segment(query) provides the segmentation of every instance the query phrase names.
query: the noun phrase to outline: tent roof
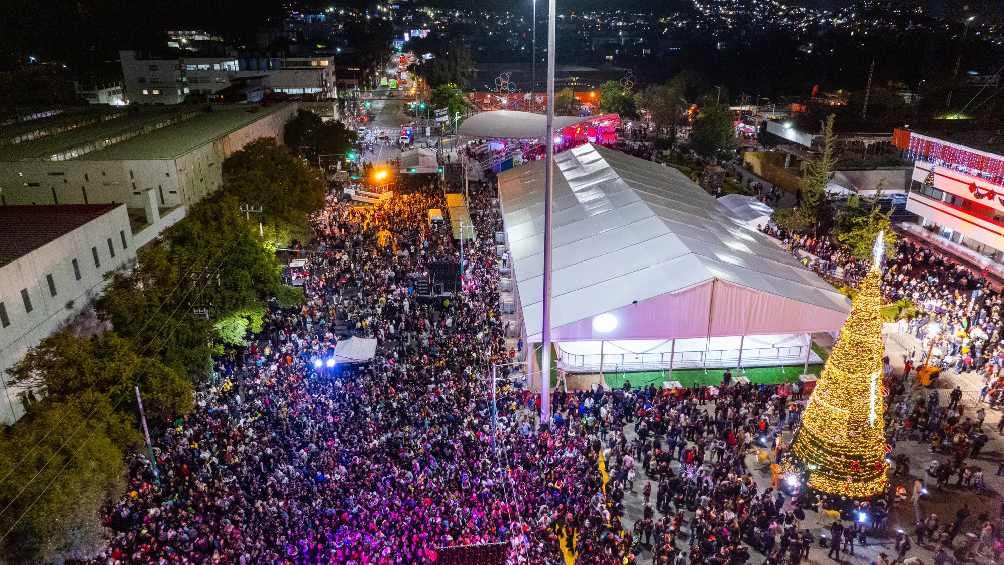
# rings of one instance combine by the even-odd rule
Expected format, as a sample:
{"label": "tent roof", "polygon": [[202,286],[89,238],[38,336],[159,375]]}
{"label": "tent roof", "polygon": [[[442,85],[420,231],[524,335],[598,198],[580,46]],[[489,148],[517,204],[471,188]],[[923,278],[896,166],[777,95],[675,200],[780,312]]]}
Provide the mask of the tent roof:
{"label": "tent roof", "polygon": [[[463,136],[485,138],[515,138],[519,139],[534,138],[543,138],[546,130],[546,115],[519,111],[499,110],[478,113],[465,120],[459,128],[459,134]],[[555,116],[552,123],[552,130],[557,131],[569,126],[588,121],[595,117]]]}
{"label": "tent roof", "polygon": [[[557,155],[553,207],[553,233],[552,328],[556,339],[633,339],[804,332],[838,329],[848,312],[848,300],[764,236],[734,220],[714,198],[675,169],[604,148],[585,145]],[[543,254],[543,162],[539,161],[501,174],[499,180],[506,236],[513,262],[517,291],[529,340],[538,341],[541,328]],[[614,335],[594,336],[590,321],[597,314],[611,312],[623,318]]]}
{"label": "tent roof", "polygon": [[731,217],[736,220],[746,223],[765,217],[769,217],[773,212],[773,208],[749,195],[737,194],[728,194],[717,199],[718,203],[728,210]]}

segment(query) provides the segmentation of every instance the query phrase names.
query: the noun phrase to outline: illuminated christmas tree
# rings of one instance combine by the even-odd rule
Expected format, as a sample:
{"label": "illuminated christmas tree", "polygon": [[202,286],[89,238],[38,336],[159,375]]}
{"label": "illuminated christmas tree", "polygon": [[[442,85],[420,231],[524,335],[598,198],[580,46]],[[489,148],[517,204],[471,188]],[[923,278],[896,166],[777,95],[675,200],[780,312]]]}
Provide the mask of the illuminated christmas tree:
{"label": "illuminated christmas tree", "polygon": [[881,332],[881,258],[884,253],[883,234],[880,233],[876,241],[872,268],[863,281],[852,303],[852,309],[803,413],[802,423],[792,444],[792,452],[807,474],[809,486],[819,492],[859,499],[882,494],[888,485],[884,421],[884,393],[881,381],[884,349]]}

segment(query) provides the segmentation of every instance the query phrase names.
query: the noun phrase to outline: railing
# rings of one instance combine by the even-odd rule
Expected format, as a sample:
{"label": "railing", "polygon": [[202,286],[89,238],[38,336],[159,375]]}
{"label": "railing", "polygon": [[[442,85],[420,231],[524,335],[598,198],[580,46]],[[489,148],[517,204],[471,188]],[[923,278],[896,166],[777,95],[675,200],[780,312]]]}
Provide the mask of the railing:
{"label": "railing", "polygon": [[[608,371],[687,369],[710,367],[735,367],[739,365],[739,351],[734,349],[724,350],[706,350],[674,351],[671,358],[670,352],[652,353],[606,353],[602,355],[602,371]],[[806,350],[804,345],[794,345],[774,348],[744,348],[742,352],[742,366],[769,366],[798,364],[805,361]],[[598,372],[600,368],[600,354],[574,354],[559,350],[558,361],[563,370],[575,372]]]}

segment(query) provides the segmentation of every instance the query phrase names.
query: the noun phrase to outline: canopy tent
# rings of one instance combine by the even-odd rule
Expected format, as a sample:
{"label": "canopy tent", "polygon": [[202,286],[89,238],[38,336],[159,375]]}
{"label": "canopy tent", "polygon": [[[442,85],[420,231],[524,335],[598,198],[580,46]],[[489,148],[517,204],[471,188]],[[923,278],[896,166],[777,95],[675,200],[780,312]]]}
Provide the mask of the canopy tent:
{"label": "canopy tent", "polygon": [[372,360],[375,354],[377,343],[377,339],[373,338],[367,338],[351,337],[347,339],[337,342],[334,353],[335,363],[363,363]]}
{"label": "canopy tent", "polygon": [[[478,113],[466,119],[459,128],[459,135],[467,137],[486,138],[539,139],[544,138],[546,130],[546,115],[520,111],[498,110]],[[568,126],[588,121],[593,117],[555,116],[553,120],[553,131],[559,131]]]}
{"label": "canopy tent", "polygon": [[[664,339],[800,333],[840,329],[849,309],[847,299],[764,236],[731,219],[726,209],[679,171],[611,150],[586,144],[556,156],[553,213],[552,336],[556,341],[634,339]],[[498,176],[506,238],[512,258],[517,298],[529,342],[541,341],[544,162],[535,162]],[[599,314],[610,314],[597,324]]]}
{"label": "canopy tent", "polygon": [[403,152],[400,157],[400,173],[421,174],[438,174],[439,168],[436,152],[434,150],[426,148],[419,148]]}
{"label": "canopy tent", "polygon": [[751,229],[757,229],[758,226],[767,226],[774,209],[752,196],[739,194],[729,194],[718,198],[718,203],[728,210],[730,217],[735,220]]}

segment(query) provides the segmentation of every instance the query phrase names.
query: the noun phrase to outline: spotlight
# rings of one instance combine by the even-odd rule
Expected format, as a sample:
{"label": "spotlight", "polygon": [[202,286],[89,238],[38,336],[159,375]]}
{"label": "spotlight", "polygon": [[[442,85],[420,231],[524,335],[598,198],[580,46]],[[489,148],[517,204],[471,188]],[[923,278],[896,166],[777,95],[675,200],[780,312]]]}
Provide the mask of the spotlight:
{"label": "spotlight", "polygon": [[321,359],[317,358],[316,357],[313,361],[313,364],[314,368],[321,368],[322,364],[322,363]]}
{"label": "spotlight", "polygon": [[800,480],[797,474],[791,473],[786,476],[784,480],[787,485],[791,488],[797,488],[800,484]]}
{"label": "spotlight", "polygon": [[593,330],[599,333],[608,333],[614,330],[618,327],[618,319],[613,314],[607,313],[603,313],[594,317],[592,321],[592,326]]}
{"label": "spotlight", "polygon": [[928,490],[926,487],[922,487],[920,490],[920,494],[923,495],[928,495]]}
{"label": "spotlight", "polygon": [[857,514],[858,522],[863,524],[867,522],[868,518],[868,516],[866,512],[860,511]]}
{"label": "spotlight", "polygon": [[333,358],[328,358],[325,363],[326,367],[331,368],[335,366],[335,359]]}

